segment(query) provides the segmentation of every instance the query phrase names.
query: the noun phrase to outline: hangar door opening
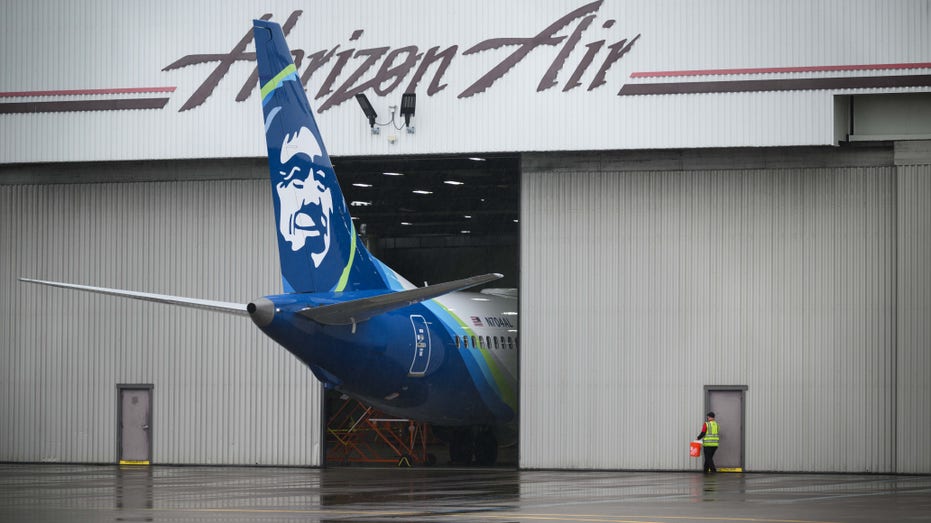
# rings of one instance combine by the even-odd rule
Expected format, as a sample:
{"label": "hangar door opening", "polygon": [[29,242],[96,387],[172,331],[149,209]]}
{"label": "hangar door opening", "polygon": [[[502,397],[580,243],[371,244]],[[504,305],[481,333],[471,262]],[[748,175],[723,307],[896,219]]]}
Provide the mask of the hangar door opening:
{"label": "hangar door opening", "polygon": [[[333,162],[358,233],[371,253],[417,287],[499,272],[503,277],[486,285],[466,290],[512,296],[514,304],[513,329],[512,343],[508,345],[507,336],[445,336],[426,314],[411,315],[409,331],[400,342],[409,343],[412,351],[404,367],[410,370],[393,401],[403,401],[405,393],[425,383],[446,360],[472,355],[471,364],[512,358],[514,380],[516,376],[517,285],[519,280],[519,204],[520,158],[516,155],[465,155],[440,157],[336,158]],[[325,461],[329,467],[359,463],[396,465],[494,464],[508,466],[517,464],[516,400],[514,421],[506,426],[483,426],[454,427],[424,424],[419,420],[373,409],[365,403],[333,389],[326,394],[324,413],[327,437]],[[485,317],[466,317],[469,327],[490,322]],[[496,324],[501,318],[493,315],[490,321]]]}

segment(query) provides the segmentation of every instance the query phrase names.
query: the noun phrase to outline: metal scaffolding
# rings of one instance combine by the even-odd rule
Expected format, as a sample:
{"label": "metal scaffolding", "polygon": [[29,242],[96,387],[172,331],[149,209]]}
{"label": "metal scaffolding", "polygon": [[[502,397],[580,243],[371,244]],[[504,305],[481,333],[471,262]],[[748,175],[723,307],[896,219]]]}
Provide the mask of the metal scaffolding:
{"label": "metal scaffolding", "polygon": [[436,461],[436,456],[427,452],[428,443],[431,439],[429,425],[408,419],[387,417],[380,412],[356,400],[346,399],[327,420],[327,463],[345,465],[357,463],[368,464],[394,464],[398,466],[433,465]]}

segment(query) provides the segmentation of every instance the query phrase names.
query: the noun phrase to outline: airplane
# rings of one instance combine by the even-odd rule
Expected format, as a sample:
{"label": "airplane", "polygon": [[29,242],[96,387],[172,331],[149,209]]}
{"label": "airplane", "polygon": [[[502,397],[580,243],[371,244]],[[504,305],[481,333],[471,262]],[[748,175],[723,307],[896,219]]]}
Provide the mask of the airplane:
{"label": "airplane", "polygon": [[517,403],[517,297],[515,289],[486,289],[481,292],[461,292],[496,280],[503,275],[493,273],[417,288],[370,253],[357,233],[279,23],[254,19],[253,28],[275,216],[283,294],[265,296],[242,304],[24,278],[26,282],[240,315],[248,315],[259,329],[303,362],[327,390],[335,390],[391,415],[428,423],[449,442],[451,463],[489,465],[496,462],[499,439],[515,435]]}

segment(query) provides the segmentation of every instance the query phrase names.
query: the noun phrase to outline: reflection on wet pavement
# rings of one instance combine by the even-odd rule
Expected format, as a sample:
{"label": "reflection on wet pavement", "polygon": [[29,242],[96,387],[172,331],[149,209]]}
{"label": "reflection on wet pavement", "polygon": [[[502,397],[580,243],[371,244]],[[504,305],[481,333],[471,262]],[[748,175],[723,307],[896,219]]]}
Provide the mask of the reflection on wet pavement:
{"label": "reflection on wet pavement", "polygon": [[324,469],[244,467],[142,467],[0,464],[0,521],[455,521],[516,521],[652,522],[719,521],[786,522],[931,521],[931,476],[802,475],[798,474],[723,474],[581,471],[521,471],[505,469],[376,469],[354,468]]}

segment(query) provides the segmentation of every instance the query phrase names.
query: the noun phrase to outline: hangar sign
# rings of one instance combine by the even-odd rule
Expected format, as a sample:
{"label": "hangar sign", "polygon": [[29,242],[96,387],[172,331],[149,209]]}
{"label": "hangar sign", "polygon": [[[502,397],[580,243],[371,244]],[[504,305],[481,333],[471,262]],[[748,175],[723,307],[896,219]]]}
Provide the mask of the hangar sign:
{"label": "hangar sign", "polygon": [[[587,87],[589,91],[605,86],[608,71],[632,49],[640,34],[608,43],[605,38],[582,44],[586,33],[596,20],[603,0],[599,0],[573,10],[559,18],[532,36],[506,36],[486,39],[468,47],[458,44],[431,47],[424,51],[418,44],[395,48],[384,46],[361,48],[357,47],[365,32],[364,28],[354,30],[346,42],[325,49],[305,50],[296,41],[292,53],[305,89],[312,79],[320,88],[312,95],[321,113],[350,99],[356,94],[371,89],[381,97],[396,92],[403,85],[403,93],[415,92],[422,82],[429,81],[425,94],[433,96],[447,89],[446,71],[467,57],[484,51],[512,48],[512,52],[469,85],[458,88],[457,98],[466,98],[485,92],[529,55],[540,48],[559,49],[548,68],[542,72],[536,91],[544,91],[560,85],[559,74],[576,48],[583,44],[587,49],[580,61],[569,65],[572,72],[562,84],[562,91],[566,92],[582,86],[581,77],[595,66],[598,71]],[[161,69],[168,72],[196,65],[211,64],[215,66],[180,108],[179,112],[191,110],[205,103],[237,62],[255,63],[255,51],[247,51],[253,39],[251,27],[228,52],[187,54]],[[50,101],[0,105],[0,113],[86,111],[133,109],[163,109],[169,97],[147,98],[136,97],[129,99]],[[30,92],[18,94],[37,96],[73,96],[114,95],[136,93],[174,93],[177,86],[132,89]],[[238,102],[246,101],[257,88],[258,70],[253,69],[234,99]],[[286,36],[300,21],[303,11],[295,9],[281,26]],[[600,22],[604,29],[611,29],[617,20],[609,19]],[[605,46],[609,52],[602,58],[599,54]],[[261,19],[272,20],[273,14],[264,14]]]}
{"label": "hangar sign", "polygon": [[[920,43],[927,33],[912,22],[924,16],[919,2],[901,4],[892,10],[878,0],[867,1],[861,10],[848,10],[843,0],[825,0],[823,9],[784,8],[727,0],[715,9],[687,0],[676,0],[658,5],[630,0],[575,0],[451,3],[410,0],[411,17],[382,2],[324,2],[311,9],[298,0],[284,1],[265,14],[244,0],[234,0],[220,8],[171,0],[156,7],[110,0],[92,0],[74,9],[42,11],[31,7],[1,23],[13,44],[0,50],[6,69],[19,72],[0,82],[0,164],[105,160],[250,157],[263,154],[258,113],[250,102],[258,83],[249,20],[258,17],[280,21],[291,45],[299,77],[325,129],[331,151],[340,156],[406,155],[468,152],[610,150],[836,144],[836,97],[860,94],[927,92],[931,87],[931,57]],[[404,93],[418,93],[417,135],[398,138],[373,136],[348,99],[361,92],[378,97],[376,105],[388,107]],[[873,34],[868,47],[844,43],[857,34]],[[72,53],[81,59],[60,61],[61,67],[32,67]],[[118,23],[106,26],[94,13],[109,12]],[[860,12],[888,12],[888,24]]]}
{"label": "hangar sign", "polygon": [[[317,112],[323,112],[350,99],[356,94],[371,89],[380,96],[391,94],[404,84],[404,92],[414,92],[432,69],[426,94],[432,96],[446,89],[445,72],[458,61],[482,51],[511,47],[514,51],[458,93],[457,98],[467,98],[485,91],[531,53],[544,46],[560,49],[548,69],[543,73],[536,88],[537,93],[560,85],[559,73],[596,19],[603,0],[599,0],[576,9],[556,20],[533,36],[509,36],[486,39],[460,51],[461,45],[435,46],[423,51],[419,46],[355,48],[364,33],[363,29],[354,30],[347,45],[338,44],[328,49],[304,50],[297,41],[292,52],[305,88],[314,75],[325,79],[313,83],[321,86],[312,97],[321,101]],[[254,38],[250,29],[228,53],[194,54],[184,56],[163,69],[169,71],[203,63],[217,64],[215,68],[179,110],[190,110],[206,102],[221,80],[225,78],[233,64],[240,61],[255,62],[255,53],[245,51]],[[622,38],[609,44],[603,39],[584,44],[588,49],[561,88],[565,92],[581,86],[580,78],[591,68],[601,49],[607,45],[608,52],[597,65],[599,69],[587,87],[589,91],[604,86],[606,74],[612,66],[631,50],[640,35],[629,38]],[[256,68],[244,83],[236,98],[237,102],[245,101],[257,87],[258,72]],[[282,26],[286,37],[304,12],[297,10],[292,12]],[[609,19],[601,23],[603,28],[611,28],[617,21]],[[559,36],[563,31],[571,27],[571,34]],[[272,19],[272,14],[265,14],[262,19]]]}

